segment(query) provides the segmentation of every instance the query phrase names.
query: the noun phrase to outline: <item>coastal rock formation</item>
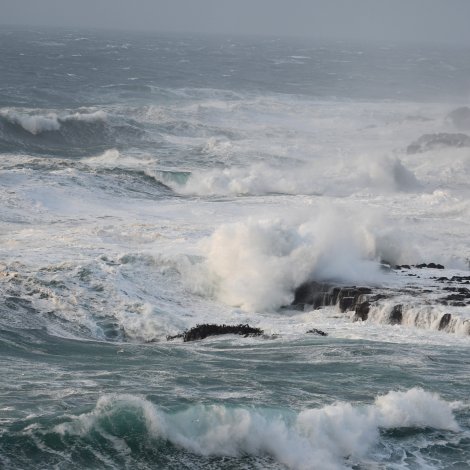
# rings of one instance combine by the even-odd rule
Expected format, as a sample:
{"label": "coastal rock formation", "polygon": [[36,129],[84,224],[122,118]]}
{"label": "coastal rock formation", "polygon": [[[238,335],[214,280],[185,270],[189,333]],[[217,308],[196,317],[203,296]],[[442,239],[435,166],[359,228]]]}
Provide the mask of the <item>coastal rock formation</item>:
{"label": "coastal rock formation", "polygon": [[440,320],[438,329],[441,330],[445,329],[449,324],[451,319],[451,314],[447,313],[443,315]]}
{"label": "coastal rock formation", "polygon": [[[373,313],[377,320],[394,325],[398,325],[404,323],[405,314],[410,315],[407,319],[407,323],[418,324],[432,324],[434,329],[452,331],[459,325],[470,334],[470,322],[463,317],[459,319],[458,311],[455,322],[453,314],[447,312],[439,313],[443,310],[437,305],[445,305],[451,307],[470,307],[470,289],[463,286],[470,283],[470,276],[437,277],[432,275],[434,270],[444,270],[444,265],[432,262],[415,265],[397,265],[394,270],[397,275],[401,276],[404,282],[402,287],[373,287],[338,285],[333,283],[313,281],[304,283],[296,289],[292,307],[303,310],[311,307],[315,310],[327,307],[335,306],[340,312],[346,314],[353,312],[350,318],[354,321],[368,321]],[[438,316],[436,321],[436,312]]]}

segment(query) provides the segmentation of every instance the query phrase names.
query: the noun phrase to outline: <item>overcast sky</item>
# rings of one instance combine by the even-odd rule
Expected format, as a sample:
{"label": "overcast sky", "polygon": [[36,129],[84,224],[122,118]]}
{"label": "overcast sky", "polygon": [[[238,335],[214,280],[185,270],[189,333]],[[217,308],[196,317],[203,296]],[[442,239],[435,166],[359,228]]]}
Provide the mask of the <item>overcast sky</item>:
{"label": "overcast sky", "polygon": [[449,42],[470,44],[470,0],[0,0],[0,24],[29,25],[76,26],[134,30],[170,31],[302,36],[362,39],[372,40],[376,39]]}

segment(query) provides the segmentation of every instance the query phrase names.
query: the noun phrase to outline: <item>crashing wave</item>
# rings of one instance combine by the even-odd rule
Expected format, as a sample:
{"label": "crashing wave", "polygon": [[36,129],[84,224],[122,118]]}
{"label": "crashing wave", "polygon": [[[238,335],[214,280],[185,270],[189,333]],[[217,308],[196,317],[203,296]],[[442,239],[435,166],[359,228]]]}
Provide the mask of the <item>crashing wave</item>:
{"label": "crashing wave", "polygon": [[185,183],[172,185],[174,190],[186,195],[211,196],[236,196],[280,194],[293,195],[303,194],[305,195],[336,194],[341,186],[341,193],[346,195],[365,190],[371,190],[375,192],[411,192],[420,190],[421,184],[413,173],[398,158],[372,158],[360,157],[350,164],[343,163],[333,170],[329,162],[326,168],[320,163],[296,165],[287,168],[272,166],[265,163],[260,163],[245,167],[230,167],[218,169],[193,171]]}
{"label": "crashing wave", "polygon": [[9,123],[18,125],[30,134],[37,135],[44,132],[50,132],[60,130],[62,124],[67,122],[78,121],[90,123],[100,121],[106,121],[107,115],[104,111],[100,110],[94,112],[86,113],[77,112],[72,114],[59,115],[52,112],[44,115],[38,114],[32,114],[19,112],[13,109],[5,108],[7,109],[0,109],[0,117]]}
{"label": "crashing wave", "polygon": [[62,153],[65,149],[69,153],[88,154],[92,151],[101,150],[111,147],[122,141],[128,143],[137,137],[141,137],[143,132],[137,124],[129,121],[112,118],[103,110],[62,113],[8,108],[2,108],[0,112],[0,151],[11,152],[23,151],[52,154],[58,151]]}
{"label": "crashing wave", "polygon": [[290,469],[303,470],[314,468],[337,470],[351,467],[365,459],[370,459],[370,452],[380,440],[380,430],[406,429],[418,435],[428,428],[457,434],[460,430],[452,411],[457,405],[446,402],[436,394],[416,387],[406,391],[392,391],[376,398],[373,404],[360,406],[345,402],[340,402],[315,409],[307,409],[296,413],[292,411],[257,408],[231,407],[223,405],[192,406],[180,411],[171,412],[143,398],[130,395],[103,395],[91,412],[76,416],[69,416],[68,421],[54,426],[53,431],[64,439],[71,435],[83,438],[95,432],[106,440],[115,439],[115,434],[125,441],[127,437],[119,431],[124,415],[134,431],[151,440],[164,440],[181,449],[202,456],[253,457],[268,456]]}

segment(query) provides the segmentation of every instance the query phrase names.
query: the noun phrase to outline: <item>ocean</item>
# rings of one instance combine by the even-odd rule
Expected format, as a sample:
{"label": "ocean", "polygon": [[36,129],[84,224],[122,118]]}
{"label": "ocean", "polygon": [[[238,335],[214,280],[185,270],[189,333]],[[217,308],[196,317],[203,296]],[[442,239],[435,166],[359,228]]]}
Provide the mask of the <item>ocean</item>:
{"label": "ocean", "polygon": [[[470,108],[469,50],[455,46],[351,43],[325,40],[1,27],[0,40],[0,469],[299,469],[337,470],[470,469]],[[216,335],[190,342],[184,333],[202,324],[248,325],[263,334]]]}

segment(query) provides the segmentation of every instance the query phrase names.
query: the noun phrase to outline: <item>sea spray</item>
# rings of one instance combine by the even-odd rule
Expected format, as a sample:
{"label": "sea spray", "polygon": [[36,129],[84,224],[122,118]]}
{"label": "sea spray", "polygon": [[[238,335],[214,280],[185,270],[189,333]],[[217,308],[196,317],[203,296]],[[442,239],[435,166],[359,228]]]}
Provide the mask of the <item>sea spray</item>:
{"label": "sea spray", "polygon": [[270,310],[291,304],[295,288],[309,279],[376,284],[385,279],[379,268],[379,260],[385,256],[392,262],[397,262],[403,255],[402,250],[408,253],[412,247],[404,247],[399,233],[374,229],[371,218],[365,214],[348,214],[330,207],[314,215],[308,220],[249,220],[220,226],[202,245],[207,259],[202,266],[198,265],[187,279],[195,291],[207,295],[215,294],[222,302],[248,310]]}

